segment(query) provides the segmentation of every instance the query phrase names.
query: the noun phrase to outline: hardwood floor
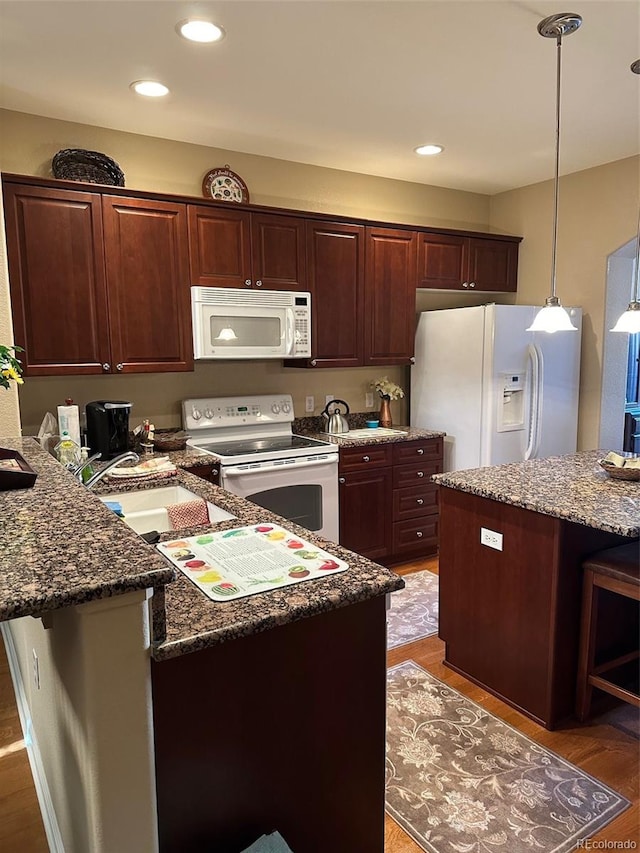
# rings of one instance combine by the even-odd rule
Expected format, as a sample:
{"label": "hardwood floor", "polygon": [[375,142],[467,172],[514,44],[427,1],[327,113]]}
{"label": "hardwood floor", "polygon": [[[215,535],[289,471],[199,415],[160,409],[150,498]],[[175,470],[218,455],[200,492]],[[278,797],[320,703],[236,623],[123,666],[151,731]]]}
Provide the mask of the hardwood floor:
{"label": "hardwood floor", "polygon": [[[388,665],[394,665],[410,658],[434,675],[542,745],[552,750],[608,785],[631,801],[631,807],[595,835],[593,841],[640,841],[640,797],[639,786],[640,748],[638,711],[625,704],[585,725],[571,724],[558,731],[548,732],[502,702],[448,669],[442,663],[445,645],[435,636],[391,650],[388,655]],[[0,850],[4,853],[45,853],[48,849],[16,707],[4,646],[0,642]],[[421,853],[421,849],[388,815],[386,819],[385,853]],[[395,567],[398,574],[406,574],[426,568],[437,573],[437,558]]]}

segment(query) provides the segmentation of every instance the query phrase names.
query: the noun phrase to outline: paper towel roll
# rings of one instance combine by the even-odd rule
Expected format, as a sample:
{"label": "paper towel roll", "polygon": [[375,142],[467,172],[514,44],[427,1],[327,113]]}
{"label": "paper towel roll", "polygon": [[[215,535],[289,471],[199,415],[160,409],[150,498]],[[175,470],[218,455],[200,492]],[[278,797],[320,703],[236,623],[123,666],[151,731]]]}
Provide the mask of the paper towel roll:
{"label": "paper towel roll", "polygon": [[66,399],[64,406],[57,406],[58,426],[60,435],[66,430],[71,440],[75,442],[78,447],[81,447],[79,409],[77,405],[73,405],[72,399]]}

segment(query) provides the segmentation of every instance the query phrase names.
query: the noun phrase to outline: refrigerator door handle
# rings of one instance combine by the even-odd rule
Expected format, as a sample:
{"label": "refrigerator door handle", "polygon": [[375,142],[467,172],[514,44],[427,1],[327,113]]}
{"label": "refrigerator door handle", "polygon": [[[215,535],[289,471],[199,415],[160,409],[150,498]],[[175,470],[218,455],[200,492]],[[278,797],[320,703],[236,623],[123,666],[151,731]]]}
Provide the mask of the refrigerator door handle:
{"label": "refrigerator door handle", "polygon": [[540,444],[540,424],[542,400],[542,353],[537,345],[531,343],[528,347],[528,355],[531,365],[531,397],[529,421],[529,440],[524,455],[525,460],[535,458]]}

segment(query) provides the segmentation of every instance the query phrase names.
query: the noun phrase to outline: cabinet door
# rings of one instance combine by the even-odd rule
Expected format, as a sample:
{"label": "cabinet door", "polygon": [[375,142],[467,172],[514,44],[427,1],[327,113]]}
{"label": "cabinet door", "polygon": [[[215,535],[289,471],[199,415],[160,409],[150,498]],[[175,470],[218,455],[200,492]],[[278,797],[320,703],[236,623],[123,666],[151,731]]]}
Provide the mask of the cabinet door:
{"label": "cabinet door", "polygon": [[189,271],[188,263],[186,210],[184,205],[158,201],[104,196],[103,201],[104,235],[109,304],[112,358],[118,372],[157,372],[193,370],[193,352],[190,316],[190,292],[187,286]]}
{"label": "cabinet door", "polygon": [[364,363],[369,365],[410,364],[414,351],[415,319],[415,293],[417,234],[412,231],[366,227],[365,303],[365,346]]}
{"label": "cabinet door", "polygon": [[475,286],[475,290],[510,292],[515,292],[517,288],[517,274],[518,244],[510,241],[470,238],[469,246],[468,278],[470,287]]}
{"label": "cabinet door", "polygon": [[392,485],[391,468],[371,468],[370,470],[355,472],[347,472],[339,476],[340,518],[340,544],[345,547],[371,559],[382,559],[391,552],[391,511]]}
{"label": "cabinet door", "polygon": [[242,288],[252,285],[250,214],[242,211],[232,210],[220,210],[212,207],[188,205],[188,217],[190,280],[192,285]]}
{"label": "cabinet door", "polygon": [[362,366],[363,359],[364,313],[363,309],[364,287],[364,226],[307,221],[307,240],[309,275],[309,285],[312,296],[312,349],[314,366],[333,367],[347,367]]}
{"label": "cabinet door", "polygon": [[16,343],[26,351],[20,355],[26,376],[35,376],[102,373],[109,360],[109,346],[100,196],[96,194],[53,189],[6,183],[3,190],[6,224],[10,289]]}
{"label": "cabinet door", "polygon": [[418,269],[417,288],[460,289],[465,281],[467,262],[468,239],[464,237],[452,235],[425,233],[418,232]]}
{"label": "cabinet door", "polygon": [[253,286],[274,290],[305,291],[307,286],[305,239],[305,228],[306,222],[303,218],[253,213],[251,218],[252,274]]}

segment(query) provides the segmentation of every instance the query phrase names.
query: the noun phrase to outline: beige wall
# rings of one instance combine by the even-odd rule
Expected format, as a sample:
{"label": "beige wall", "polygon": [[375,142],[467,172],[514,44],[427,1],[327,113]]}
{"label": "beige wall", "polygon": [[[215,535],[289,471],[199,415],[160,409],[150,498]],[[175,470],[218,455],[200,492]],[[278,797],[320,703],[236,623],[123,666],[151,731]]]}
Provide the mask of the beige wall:
{"label": "beige wall", "polygon": [[[79,147],[107,152],[122,166],[129,188],[201,196],[201,178],[210,168],[227,163],[246,180],[254,203],[404,223],[484,230],[521,235],[518,295],[418,293],[416,310],[480,303],[489,300],[541,304],[549,291],[552,214],[552,181],[491,197],[373,177],[48,119],[0,110],[0,167],[2,171],[49,176],[51,159],[60,148]],[[322,370],[284,369],[279,362],[252,362],[250,368],[236,361],[199,365],[193,374],[168,374],[85,378],[29,379],[20,392],[23,431],[35,433],[44,415],[69,395],[82,406],[91,399],[120,398],[134,402],[133,420],[151,416],[160,427],[179,424],[180,402],[184,397],[287,391],[293,393],[296,416],[304,415],[304,396],[314,394],[317,414],[323,407],[326,393],[347,400],[355,411],[364,411],[364,395],[372,378],[385,374],[408,389],[408,370],[399,367]],[[585,313],[580,398],[579,447],[597,447],[604,324],[606,256],[634,235],[637,212],[639,159],[635,157],[571,175],[561,179],[558,267],[558,291],[564,304],[581,304]],[[393,403],[396,423],[406,419],[406,401]],[[0,300],[7,295],[0,279]]]}
{"label": "beige wall", "polygon": [[[59,121],[8,111],[0,111],[0,171],[49,177],[51,159],[60,148],[85,148],[106,152],[119,163],[125,174],[128,188],[201,196],[202,176],[211,168],[228,163],[247,182],[253,203],[403,223],[489,230],[489,200],[486,196],[322,168]],[[223,362],[198,366],[193,374],[177,374],[29,379],[20,393],[23,432],[35,434],[46,411],[51,411],[68,396],[82,406],[92,399],[117,398],[133,401],[132,421],[150,416],[159,427],[180,424],[180,401],[186,397],[287,391],[293,394],[296,417],[304,415],[304,397],[311,394],[316,397],[316,414],[322,410],[327,393],[348,401],[354,411],[365,411],[364,395],[371,380],[385,374],[407,389],[408,377],[405,368],[365,368],[319,371],[283,368],[280,362],[252,362],[250,366],[235,362]],[[407,420],[405,400],[393,403],[393,416],[397,423]]]}
{"label": "beige wall", "polygon": [[[66,853],[138,853],[157,850],[157,824],[153,746],[148,593],[143,590],[51,612],[43,620],[27,617],[4,623],[9,635],[7,644],[12,663],[16,663],[28,714],[27,727],[33,738],[38,772],[44,776],[57,829]],[[39,689],[35,685],[33,677],[34,652],[39,664]]]}
{"label": "beige wall", "polygon": [[[557,291],[564,305],[580,305],[584,312],[581,370],[578,445],[582,449],[599,447],[600,404],[602,389],[602,368],[604,340],[609,331],[604,327],[608,256],[635,236],[636,232],[640,183],[640,157],[633,157],[563,177],[560,182],[557,269]],[[491,220],[493,227],[525,235],[520,251],[519,278],[517,301],[522,304],[539,302],[550,293],[553,182],[549,181],[498,195],[491,199]]]}

